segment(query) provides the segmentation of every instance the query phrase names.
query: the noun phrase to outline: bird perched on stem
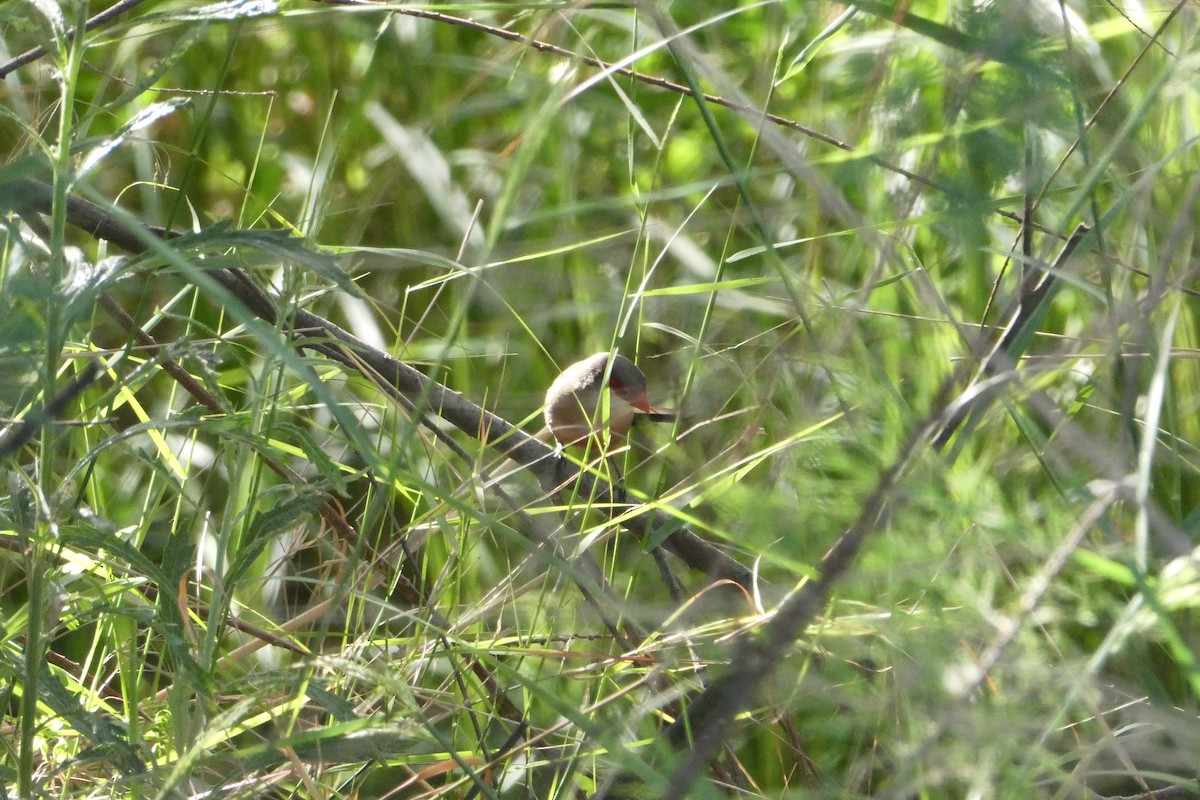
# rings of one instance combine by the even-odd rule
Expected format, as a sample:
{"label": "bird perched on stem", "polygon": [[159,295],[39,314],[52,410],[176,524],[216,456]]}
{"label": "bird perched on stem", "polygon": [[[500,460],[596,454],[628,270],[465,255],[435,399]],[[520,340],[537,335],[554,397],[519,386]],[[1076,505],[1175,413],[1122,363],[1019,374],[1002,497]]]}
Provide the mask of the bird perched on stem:
{"label": "bird perched on stem", "polygon": [[[590,439],[601,448],[621,443],[638,414],[657,422],[675,419],[674,411],[653,409],[648,402],[646,378],[633,362],[621,355],[610,356],[609,352],[600,352],[568,366],[553,382],[546,394],[544,412],[547,427],[561,447],[586,447]],[[608,436],[605,442],[606,422]]]}

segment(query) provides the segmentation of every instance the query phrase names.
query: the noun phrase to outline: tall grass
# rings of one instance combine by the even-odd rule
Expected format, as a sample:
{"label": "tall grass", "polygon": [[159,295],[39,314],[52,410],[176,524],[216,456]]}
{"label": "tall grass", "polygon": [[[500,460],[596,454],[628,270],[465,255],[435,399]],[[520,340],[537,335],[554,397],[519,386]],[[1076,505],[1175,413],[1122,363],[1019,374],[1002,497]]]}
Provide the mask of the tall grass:
{"label": "tall grass", "polygon": [[[0,89],[4,247],[0,271],[0,442],[33,430],[0,464],[0,783],[14,796],[658,797],[675,790],[684,758],[663,732],[753,642],[788,597],[820,574],[823,555],[881,497],[857,556],[764,685],[746,688],[744,713],[685,787],[696,796],[1072,797],[1198,790],[1197,537],[1197,109],[1195,6],[919,3],[692,5],[209,6],[149,1],[76,37],[82,7],[23,4],[0,9],[7,53],[45,44],[47,54],[12,72]],[[437,408],[410,410],[340,363],[292,347],[286,331],[257,319],[210,275],[243,267],[286,308],[312,310],[533,433],[545,389],[564,364],[615,346],[643,367],[655,404],[680,408],[679,425],[639,428],[620,464],[630,497],[690,528],[757,572],[758,593],[730,589],[654,550],[670,527],[639,540],[579,496],[546,497],[535,481],[467,435],[435,436]],[[133,256],[68,224],[67,196],[91,198],[132,223],[194,231]],[[980,369],[1027,280],[1046,273],[1079,223],[1091,231],[1004,357]],[[966,411],[941,448],[918,432],[946,400]],[[31,215],[11,188],[30,176],[53,187],[52,213]],[[64,396],[69,379],[99,362],[100,379]]]}

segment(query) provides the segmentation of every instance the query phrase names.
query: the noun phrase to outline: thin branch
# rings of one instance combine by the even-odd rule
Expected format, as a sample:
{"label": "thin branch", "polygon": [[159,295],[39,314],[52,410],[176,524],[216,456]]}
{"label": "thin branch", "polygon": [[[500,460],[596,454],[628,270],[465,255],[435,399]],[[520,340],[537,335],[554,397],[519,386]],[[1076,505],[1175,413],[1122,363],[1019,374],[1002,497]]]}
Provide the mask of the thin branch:
{"label": "thin branch", "polygon": [[[1030,264],[1023,265],[1024,278],[1018,294],[1003,316],[1009,320],[1000,331],[987,355],[978,359],[979,367],[977,375],[953,407],[946,423],[934,438],[934,447],[942,450],[960,427],[970,412],[982,408],[994,394],[991,390],[1008,381],[1003,380],[987,383],[985,379],[1004,373],[1009,374],[1020,355],[1014,348],[1022,337],[1030,334],[1029,325],[1044,311],[1061,275],[1083,239],[1091,229],[1084,225],[1079,225],[1067,241],[1052,265],[1042,270],[1037,270]],[[968,360],[959,368],[961,374],[972,367],[974,360]],[[979,344],[985,344],[987,339],[980,337]],[[982,348],[976,346],[975,351],[980,352]]]}
{"label": "thin branch", "polygon": [[678,748],[690,743],[691,752],[671,775],[662,800],[681,800],[721,746],[727,742],[730,729],[737,715],[752,705],[766,679],[782,664],[789,649],[825,605],[834,585],[848,572],[869,536],[886,525],[887,519],[904,501],[903,496],[894,496],[894,490],[918,450],[923,446],[949,406],[955,383],[948,378],[943,384],[926,418],[910,435],[900,454],[879,479],[856,520],[838,539],[821,561],[816,579],[804,585],[780,607],[777,613],[761,630],[742,635],[732,650],[734,655],[729,667],[709,684],[690,705],[686,713],[667,729],[668,741]]}
{"label": "thin branch", "polygon": [[[117,3],[87,20],[84,27],[85,32],[90,31],[106,23],[128,10],[140,5],[145,0],[120,0]],[[45,47],[39,46],[27,51],[0,66],[0,80],[4,79],[12,72],[41,58],[47,54]],[[70,42],[76,34],[76,29],[72,28],[66,32],[66,40]]]}
{"label": "thin branch", "polygon": [[32,438],[42,427],[57,420],[65,410],[67,405],[77,398],[99,377],[102,371],[101,362],[92,359],[40,409],[33,411],[0,434],[0,462],[16,451]]}

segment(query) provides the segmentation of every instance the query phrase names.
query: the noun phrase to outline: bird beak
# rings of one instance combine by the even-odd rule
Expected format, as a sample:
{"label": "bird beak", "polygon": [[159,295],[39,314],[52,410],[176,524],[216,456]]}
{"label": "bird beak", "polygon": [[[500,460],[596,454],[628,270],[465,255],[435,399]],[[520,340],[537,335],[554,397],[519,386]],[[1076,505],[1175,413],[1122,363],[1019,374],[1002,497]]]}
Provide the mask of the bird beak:
{"label": "bird beak", "polygon": [[630,398],[630,404],[639,411],[646,413],[650,413],[652,410],[647,397],[644,393],[636,397]]}

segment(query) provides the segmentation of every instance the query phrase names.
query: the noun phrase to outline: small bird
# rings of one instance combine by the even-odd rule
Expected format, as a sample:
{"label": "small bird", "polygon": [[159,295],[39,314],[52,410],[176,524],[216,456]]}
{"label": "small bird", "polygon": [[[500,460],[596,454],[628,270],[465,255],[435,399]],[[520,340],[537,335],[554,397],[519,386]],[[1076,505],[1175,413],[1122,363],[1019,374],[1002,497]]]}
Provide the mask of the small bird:
{"label": "small bird", "polygon": [[621,441],[639,414],[655,421],[668,421],[675,418],[674,411],[653,409],[648,402],[646,376],[627,358],[618,354],[610,358],[609,352],[600,352],[569,366],[554,380],[546,394],[544,412],[547,427],[561,447],[586,446],[591,439],[604,446],[604,414],[603,389],[605,385],[610,389],[607,409],[608,439],[610,444]]}

